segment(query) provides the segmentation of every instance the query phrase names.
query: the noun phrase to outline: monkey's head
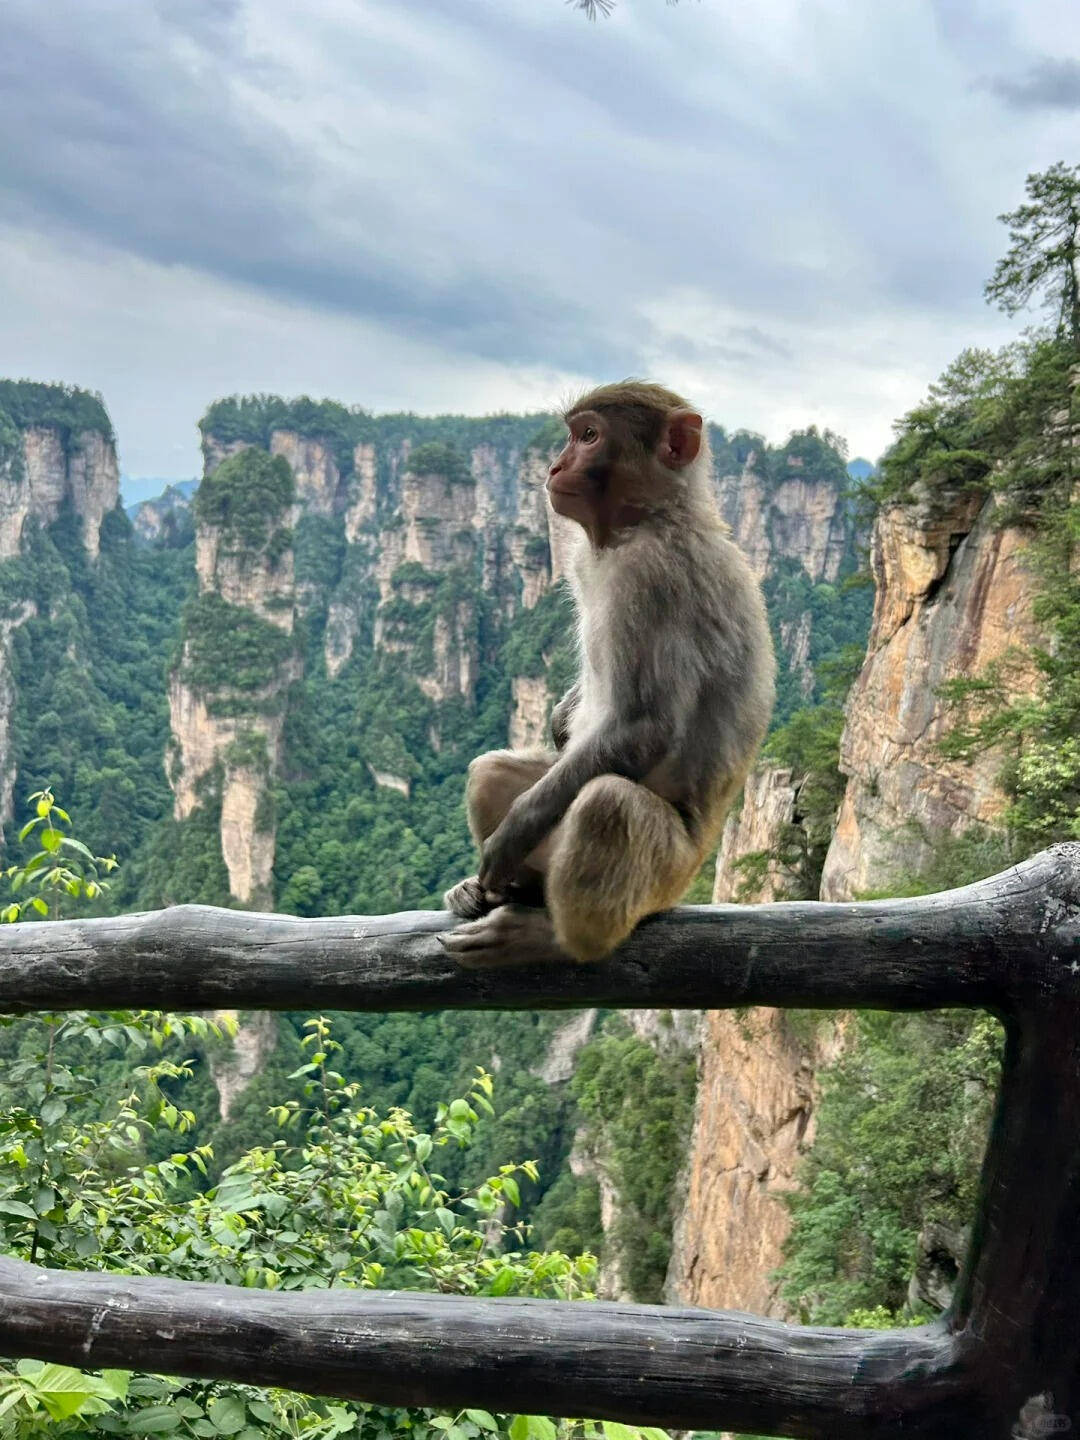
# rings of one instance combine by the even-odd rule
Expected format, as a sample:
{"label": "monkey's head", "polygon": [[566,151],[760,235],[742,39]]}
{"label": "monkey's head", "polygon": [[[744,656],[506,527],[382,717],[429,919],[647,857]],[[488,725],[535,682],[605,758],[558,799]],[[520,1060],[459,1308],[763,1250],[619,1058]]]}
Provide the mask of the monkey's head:
{"label": "monkey's head", "polygon": [[600,536],[640,523],[660,511],[669,509],[686,493],[690,477],[700,468],[694,464],[707,453],[701,414],[674,392],[650,383],[631,380],[594,389],[569,406],[563,416],[569,432],[565,446],[548,470],[547,489],[553,509]]}

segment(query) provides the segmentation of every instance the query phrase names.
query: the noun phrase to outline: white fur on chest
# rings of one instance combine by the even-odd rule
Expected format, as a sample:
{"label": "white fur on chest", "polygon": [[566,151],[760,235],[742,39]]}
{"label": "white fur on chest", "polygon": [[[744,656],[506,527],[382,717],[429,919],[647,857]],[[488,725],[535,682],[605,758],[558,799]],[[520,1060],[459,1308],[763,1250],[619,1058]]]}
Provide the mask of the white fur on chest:
{"label": "white fur on chest", "polygon": [[579,556],[574,578],[577,609],[581,696],[572,718],[570,733],[573,738],[600,727],[610,720],[612,712],[611,639],[612,630],[610,608],[615,601],[614,568],[622,557],[616,554],[593,555],[587,551]]}

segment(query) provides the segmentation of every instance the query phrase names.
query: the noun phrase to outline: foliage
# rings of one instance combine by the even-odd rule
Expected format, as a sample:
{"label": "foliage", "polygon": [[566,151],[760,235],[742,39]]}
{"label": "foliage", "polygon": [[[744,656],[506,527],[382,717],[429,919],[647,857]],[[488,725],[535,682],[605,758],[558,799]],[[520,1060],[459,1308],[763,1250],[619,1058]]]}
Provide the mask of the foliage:
{"label": "foliage", "polygon": [[70,453],[83,432],[96,432],[110,443],[114,441],[113,429],[101,395],[72,385],[21,380],[0,379],[0,419],[5,419],[17,429],[23,430],[32,426],[50,427],[58,431],[66,453]]}
{"label": "foliage", "polygon": [[295,646],[291,634],[244,606],[232,604],[213,591],[191,598],[183,611],[183,648],[180,672],[184,682],[205,697],[211,697],[213,714],[248,715],[279,703],[276,684]]}
{"label": "foliage", "polygon": [[790,769],[797,797],[791,822],[783,826],[771,851],[749,852],[735,863],[741,874],[738,899],[757,899],[768,871],[775,867],[784,878],[777,895],[790,899],[816,899],[819,895],[823,867],[846,782],[839,768],[839,747],[844,724],[844,698],[862,663],[862,648],[848,645],[830,659],[819,662],[817,679],[824,692],[820,704],[800,708],[769,735],[762,752],[762,761]]}
{"label": "foliage", "polygon": [[198,426],[205,441],[211,438],[224,445],[240,442],[269,448],[274,430],[292,431],[305,438],[326,442],[335,456],[341,474],[351,470],[353,448],[368,418],[365,412],[357,408],[350,409],[332,400],[315,401],[305,395],[289,401],[272,395],[233,396],[213,402]]}
{"label": "foliage", "polygon": [[576,662],[572,603],[565,585],[557,585],[541,596],[534,607],[519,616],[502,651],[503,663],[508,673],[517,676],[550,676],[549,691],[559,697],[571,685]]}
{"label": "foliage", "polygon": [[930,388],[927,398],[894,425],[896,440],[882,459],[879,471],[865,482],[863,493],[873,505],[910,501],[916,496],[932,498],[939,489],[985,488],[990,473],[995,440],[1006,420],[1010,384],[1023,366],[1024,346],[1014,344],[996,353],[978,349],[965,349]]}
{"label": "foliage", "polygon": [[[684,1156],[692,1118],[697,1060],[675,1044],[663,1050],[630,1033],[620,1017],[582,1050],[571,1084],[596,1153],[596,1163],[607,1173],[618,1196],[618,1217],[609,1240],[631,1293],[637,1300],[660,1301],[671,1248],[672,1203],[676,1177]],[[583,1213],[571,1195],[565,1205],[549,1204],[544,1219],[548,1235],[567,1229],[587,1239],[591,1215]]]}
{"label": "foliage", "polygon": [[1080,575],[1075,562],[1080,532],[1080,499],[1076,486],[1075,437],[1079,423],[1074,368],[1080,358],[1065,342],[1044,337],[1031,340],[1018,350],[1016,366],[1002,392],[992,425],[983,440],[1002,519],[1026,527],[1029,539],[1026,555],[1040,585],[1033,612],[1046,633],[1046,645],[1028,653],[1015,648],[978,673],[961,676],[943,686],[940,693],[950,708],[950,729],[941,747],[946,758],[968,760],[996,745],[1004,756],[1001,782],[1010,801],[1004,820],[1017,859],[1055,840],[1080,837],[1080,656]]}
{"label": "foliage", "polygon": [[31,794],[28,803],[34,807],[35,815],[19,832],[20,843],[32,837],[41,847],[21,865],[15,863],[4,871],[13,895],[19,897],[0,909],[0,922],[11,923],[35,917],[60,918],[63,906],[82,900],[94,901],[110,888],[109,882],[100,878],[100,872],[110,873],[118,865],[115,856],[96,858],[83,842],[66,832],[71,817],[56,802],[50,789]]}
{"label": "foliage", "polygon": [[[594,1257],[527,1248],[527,1229],[515,1216],[522,1203],[521,1182],[536,1182],[535,1162],[501,1163],[468,1188],[452,1188],[440,1173],[447,1161],[474,1144],[483,1116],[494,1116],[492,1078],[478,1069],[459,1097],[435,1103],[432,1125],[424,1130],[399,1106],[381,1115],[359,1101],[359,1087],[334,1066],[343,1051],[324,1016],[306,1021],[292,1080],[299,1093],[270,1107],[275,1137],[245,1151],[211,1184],[211,1147],[193,1143],[197,1116],[170,1095],[192,1073],[191,1059],[171,1059],[168,1052],[220,1038],[221,1028],[204,1017],[121,1011],[97,1016],[75,1012],[17,1026],[41,1048],[21,1047],[0,1080],[0,1250],[51,1266],[215,1281],[260,1289],[427,1288],[462,1294],[587,1297],[595,1269]],[[329,1437],[350,1434],[369,1440],[485,1440],[665,1440],[660,1431],[465,1410],[446,1415],[333,1401],[225,1382],[211,1383],[109,1370],[96,1374],[26,1359],[0,1369],[0,1415],[12,1440],[36,1440],[40,1436],[148,1435]],[[65,813],[47,796],[37,796],[27,839],[50,831]],[[102,1094],[102,1056],[115,1053],[127,1063],[114,1066],[114,1092]]]}
{"label": "foliage", "polygon": [[195,494],[193,505],[197,523],[218,529],[227,545],[242,552],[262,549],[279,532],[279,521],[295,499],[295,481],[292,469],[283,456],[272,457],[260,449],[249,447],[227,458],[204,478]]}
{"label": "foliage", "polygon": [[[205,1148],[177,1148],[154,1164],[144,1160],[146,1138],[159,1128],[183,1138],[195,1118],[165,1099],[160,1082],[179,1069],[164,1061],[136,1068],[134,1086],[105,1120],[86,1118],[87,1082],[66,1064],[66,1053],[88,1040],[98,1045],[161,1046],[170,1032],[198,1035],[208,1021],[146,1015],[104,1017],[68,1016],[51,1031],[49,1055],[24,1063],[0,1103],[0,1244],[17,1257],[47,1256],[50,1264],[199,1279],[277,1290],[324,1288],[436,1288],[445,1293],[585,1297],[596,1267],[592,1257],[522,1249],[526,1231],[510,1218],[520,1199],[518,1179],[535,1175],[533,1163],[505,1164],[464,1193],[450,1190],[437,1169],[447,1154],[471,1145],[482,1112],[491,1112],[492,1081],[480,1070],[464,1095],[438,1106],[431,1130],[420,1130],[400,1108],[382,1116],[359,1103],[358,1088],[333,1067],[339,1048],[324,1017],[307,1022],[300,1067],[304,1098],[272,1107],[279,1138],[246,1151],[209,1189],[200,1185],[208,1157]],[[225,1382],[215,1384],[109,1370],[95,1376],[38,1362],[22,1362],[0,1373],[0,1407],[18,1440],[47,1435],[147,1434],[329,1436],[348,1433],[376,1440],[404,1436],[475,1440],[487,1435],[523,1440],[578,1436],[586,1440],[626,1440],[625,1427],[492,1415],[476,1409],[445,1415],[316,1399]],[[632,1440],[664,1440],[660,1432],[631,1430]]]}
{"label": "foliage", "polygon": [[1011,315],[1037,302],[1054,317],[1057,337],[1068,340],[1074,350],[1080,351],[1080,165],[1069,166],[1059,161],[1043,172],[1029,174],[1025,185],[1029,202],[998,218],[1009,227],[1010,248],[998,263],[985,289],[986,298]]}
{"label": "foliage", "polygon": [[373,443],[382,451],[399,450],[405,440],[416,447],[431,441],[467,453],[478,443],[488,443],[498,451],[522,451],[550,417],[544,414],[513,415],[499,414],[478,418],[453,415],[423,416],[405,413],[374,416],[359,407],[346,407],[337,402],[300,397],[289,401],[273,395],[232,396],[213,403],[199,423],[202,435],[225,445],[239,441],[268,448],[274,430],[288,431],[329,444],[342,477],[352,473],[356,444]]}
{"label": "foliage", "polygon": [[472,483],[472,477],[467,463],[453,445],[438,441],[430,441],[419,445],[411,450],[405,465],[406,472],[418,475],[436,474],[452,483]]}
{"label": "foliage", "polygon": [[96,903],[114,911],[131,908],[142,881],[152,836],[158,834],[173,806],[162,762],[169,734],[166,669],[176,642],[183,596],[194,579],[192,550],[135,545],[131,523],[120,507],[104,516],[98,561],[88,563],[77,518],[68,506],[50,528],[28,527],[21,557],[0,563],[0,588],[9,616],[19,620],[11,636],[11,673],[16,697],[10,732],[19,793],[49,789],[64,796],[69,809],[79,816],[83,839],[95,854],[115,850],[122,867],[111,892]]}
{"label": "foliage", "polygon": [[854,1324],[853,1311],[884,1305],[893,1314],[904,1310],[920,1230],[933,1219],[958,1227],[970,1220],[1000,1059],[1001,1029],[991,1017],[960,1012],[891,1013],[863,1012],[854,1017],[842,1057],[823,1075],[814,1146],[803,1165],[800,1188],[789,1197],[794,1219],[781,1272],[784,1295],[804,1323]]}

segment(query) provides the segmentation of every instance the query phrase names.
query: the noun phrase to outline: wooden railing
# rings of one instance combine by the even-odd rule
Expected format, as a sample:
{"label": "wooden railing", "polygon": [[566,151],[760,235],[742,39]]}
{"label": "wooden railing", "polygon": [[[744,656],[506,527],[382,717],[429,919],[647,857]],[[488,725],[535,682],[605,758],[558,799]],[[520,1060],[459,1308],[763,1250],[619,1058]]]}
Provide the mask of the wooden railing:
{"label": "wooden railing", "polygon": [[804,1328],[737,1313],[626,1304],[471,1298],[409,1292],[311,1291],[291,1294],[103,1273],[60,1272],[0,1258],[0,1354],[93,1367],[113,1366],[286,1387],[377,1403],[598,1417],[682,1429],[729,1430],[828,1440],[904,1437],[987,1440],[1080,1432],[1080,845],[1067,843],[981,884],[910,901],[681,908],[646,923],[603,965],[461,971],[436,942],[449,917],[424,911],[377,918],[298,919],[191,906],[120,918],[0,927],[0,1011],[20,1013],[92,1008],[387,1010],[638,1007],[986,1008],[1002,1018],[1007,1036],[1002,1079],[971,1241],[950,1312],[932,1326],[885,1332]]}

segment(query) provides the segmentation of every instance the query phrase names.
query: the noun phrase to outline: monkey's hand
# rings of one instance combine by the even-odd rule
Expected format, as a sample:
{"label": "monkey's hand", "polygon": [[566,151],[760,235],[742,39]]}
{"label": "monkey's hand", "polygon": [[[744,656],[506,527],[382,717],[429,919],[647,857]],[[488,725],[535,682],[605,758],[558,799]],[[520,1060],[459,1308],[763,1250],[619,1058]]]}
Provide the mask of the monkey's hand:
{"label": "monkey's hand", "polygon": [[478,877],[479,886],[487,894],[495,896],[506,896],[523,865],[529,847],[523,847],[512,826],[504,821],[493,833],[483,845]]}

